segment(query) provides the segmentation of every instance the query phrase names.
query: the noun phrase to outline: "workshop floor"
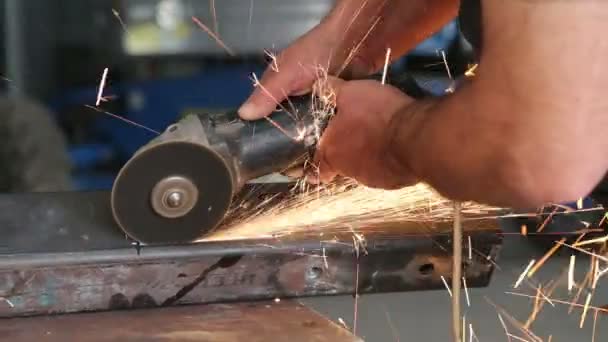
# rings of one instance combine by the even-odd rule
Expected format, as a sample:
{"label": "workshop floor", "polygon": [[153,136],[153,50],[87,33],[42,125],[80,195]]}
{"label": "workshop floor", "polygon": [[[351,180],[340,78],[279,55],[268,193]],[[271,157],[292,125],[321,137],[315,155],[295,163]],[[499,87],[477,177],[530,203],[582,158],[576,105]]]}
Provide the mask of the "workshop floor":
{"label": "workshop floor", "polygon": [[[357,334],[367,341],[451,341],[450,315],[451,309],[448,291],[438,291],[372,295],[360,296],[358,306]],[[471,307],[464,306],[467,324],[472,323],[475,334],[480,341],[508,341],[495,309],[487,302],[486,297],[521,322],[525,322],[533,308],[534,299],[509,295],[506,291],[535,295],[536,291],[524,282],[519,288],[513,289],[514,283],[533,257],[537,260],[544,254],[544,249],[536,249],[519,237],[506,239],[502,255],[499,261],[500,270],[496,271],[489,288],[470,290]],[[594,311],[589,309],[582,329],[578,328],[581,320],[582,308],[575,308],[569,316],[568,311],[569,305],[554,303],[555,307],[546,304],[531,327],[532,332],[546,342],[552,334],[551,342],[570,341],[592,341],[594,317]],[[354,303],[352,296],[342,296],[330,298],[316,298],[306,299],[305,303],[335,320],[342,318],[347,325],[352,326]],[[568,269],[570,250],[561,250],[562,255],[552,257],[534,277],[535,284],[557,278],[563,272]],[[591,305],[601,307],[608,304],[608,278],[602,278],[598,283]],[[608,341],[608,314],[597,314],[595,341]],[[590,263],[590,258],[585,255],[578,255],[576,259],[576,280],[582,282]],[[566,283],[562,283],[550,298],[568,300]],[[527,341],[532,340],[507,322],[509,332]],[[582,294],[579,300],[580,305],[585,303],[586,294]],[[503,314],[503,319],[507,321],[507,317]],[[469,341],[468,330],[466,340]]]}

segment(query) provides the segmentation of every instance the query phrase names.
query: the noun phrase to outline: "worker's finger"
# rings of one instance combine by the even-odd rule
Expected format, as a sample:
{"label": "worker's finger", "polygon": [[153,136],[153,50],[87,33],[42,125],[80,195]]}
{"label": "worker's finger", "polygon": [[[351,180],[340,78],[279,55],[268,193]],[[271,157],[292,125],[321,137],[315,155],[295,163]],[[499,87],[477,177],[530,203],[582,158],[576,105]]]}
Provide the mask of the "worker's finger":
{"label": "worker's finger", "polygon": [[314,71],[310,68],[299,64],[290,63],[285,65],[279,65],[278,71],[270,67],[264,74],[262,79],[256,82],[254,91],[238,110],[239,115],[244,119],[249,120],[261,119],[274,111],[280,103],[284,101],[289,96],[305,93],[309,91],[315,79]]}

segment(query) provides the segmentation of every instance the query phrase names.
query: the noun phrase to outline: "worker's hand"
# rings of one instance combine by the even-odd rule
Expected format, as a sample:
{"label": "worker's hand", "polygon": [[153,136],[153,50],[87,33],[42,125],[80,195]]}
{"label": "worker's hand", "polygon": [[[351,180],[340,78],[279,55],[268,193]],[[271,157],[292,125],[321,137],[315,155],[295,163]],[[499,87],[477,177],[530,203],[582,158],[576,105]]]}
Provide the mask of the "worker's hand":
{"label": "worker's hand", "polygon": [[321,139],[315,158],[315,164],[317,168],[306,177],[315,183],[315,177],[322,182],[329,182],[337,175],[353,178],[362,184],[371,187],[389,189],[394,189],[413,184],[417,181],[414,176],[392,157],[390,146],[390,130],[392,117],[413,101],[401,91],[389,85],[384,85],[379,82],[370,80],[358,81],[347,81],[331,78],[329,84],[334,93],[337,111],[335,115],[331,120]]}
{"label": "worker's hand", "polygon": [[[277,106],[289,96],[300,95],[310,92],[313,84],[318,78],[320,74],[327,73],[333,74],[345,58],[336,50],[338,46],[338,39],[333,22],[327,21],[322,23],[296,41],[272,60],[269,66],[260,79],[255,84],[255,89],[249,98],[239,109],[240,116],[247,120],[253,120],[263,118],[272,112]],[[344,72],[354,77],[363,75],[367,72],[364,66],[355,57]]]}
{"label": "worker's hand", "polygon": [[[298,39],[269,63],[268,68],[259,80],[255,81],[256,86],[252,94],[239,110],[240,117],[247,120],[259,119],[268,115],[289,96],[300,95],[309,92],[320,74],[338,76],[344,79],[362,78],[381,69],[384,65],[388,56],[389,61],[397,59],[456,16],[459,0],[419,0],[397,1],[375,0],[339,0],[336,5],[320,24]],[[388,48],[392,49],[387,55]]]}

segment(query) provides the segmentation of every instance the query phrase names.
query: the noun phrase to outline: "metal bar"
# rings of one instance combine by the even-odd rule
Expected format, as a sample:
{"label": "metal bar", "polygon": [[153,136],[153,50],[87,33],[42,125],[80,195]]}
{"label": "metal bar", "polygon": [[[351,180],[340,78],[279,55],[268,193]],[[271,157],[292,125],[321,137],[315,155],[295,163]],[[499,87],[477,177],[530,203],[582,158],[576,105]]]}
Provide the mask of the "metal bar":
{"label": "metal bar", "polygon": [[[412,228],[413,223],[397,223],[364,231],[364,242],[353,238],[353,234],[346,232],[331,234],[327,241],[320,241],[319,236],[294,235],[278,238],[225,241],[212,241],[176,246],[140,246],[127,239],[115,225],[110,214],[108,192],[95,193],[15,194],[0,196],[0,225],[3,235],[0,248],[0,308],[0,317],[5,317],[129,308],[168,306],[176,304],[210,303],[343,294],[443,289],[442,277],[451,278],[451,240],[449,234]],[[496,259],[501,243],[495,221],[472,220],[464,222],[465,228],[474,225],[474,230],[466,229],[477,252],[472,260],[467,259],[464,273],[470,287],[487,286],[493,270],[492,259]]]}

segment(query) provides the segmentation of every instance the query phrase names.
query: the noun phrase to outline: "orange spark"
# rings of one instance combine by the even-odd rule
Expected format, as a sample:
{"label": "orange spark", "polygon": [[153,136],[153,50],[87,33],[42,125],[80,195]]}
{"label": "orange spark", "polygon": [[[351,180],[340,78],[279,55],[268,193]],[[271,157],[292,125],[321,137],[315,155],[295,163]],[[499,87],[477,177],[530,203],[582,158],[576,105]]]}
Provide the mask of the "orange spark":
{"label": "orange spark", "polygon": [[538,263],[532,267],[528,273],[528,277],[532,277],[540,268],[562,245],[566,240],[566,238],[563,238],[558,242],[540,259]]}

